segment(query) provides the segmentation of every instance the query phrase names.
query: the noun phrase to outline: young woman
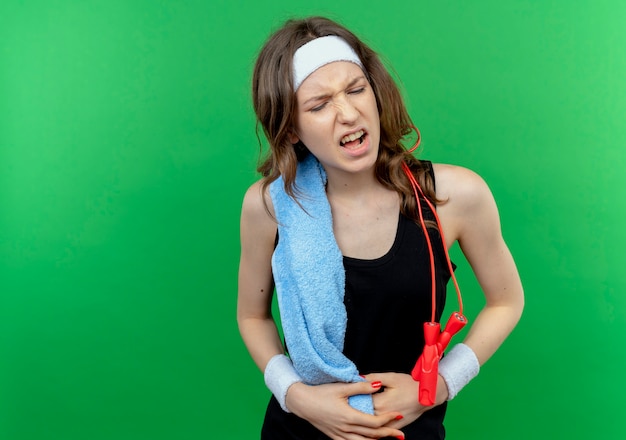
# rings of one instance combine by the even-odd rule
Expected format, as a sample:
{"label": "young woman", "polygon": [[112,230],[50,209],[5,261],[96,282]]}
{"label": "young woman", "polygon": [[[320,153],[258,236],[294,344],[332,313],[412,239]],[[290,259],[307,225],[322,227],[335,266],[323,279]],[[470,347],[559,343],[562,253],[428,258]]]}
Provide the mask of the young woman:
{"label": "young woman", "polygon": [[[258,56],[253,76],[253,98],[256,114],[270,145],[270,153],[258,168],[264,178],[251,186],[244,197],[241,219],[241,250],[238,302],[238,324],[244,341],[272,393],[262,430],[262,439],[335,439],[356,440],[386,438],[441,439],[445,436],[443,422],[447,402],[477,373],[516,325],[523,310],[523,291],[515,263],[501,235],[498,212],[489,188],[479,176],[464,168],[418,160],[400,143],[414,128],[397,87],[376,54],[347,29],[329,19],[316,17],[289,21],[270,37]],[[447,282],[454,272],[446,251],[457,240],[483,289],[486,301],[462,343],[453,344],[439,363],[448,341],[434,324],[441,320]],[[286,348],[282,342],[270,309],[274,288],[277,292]]]}

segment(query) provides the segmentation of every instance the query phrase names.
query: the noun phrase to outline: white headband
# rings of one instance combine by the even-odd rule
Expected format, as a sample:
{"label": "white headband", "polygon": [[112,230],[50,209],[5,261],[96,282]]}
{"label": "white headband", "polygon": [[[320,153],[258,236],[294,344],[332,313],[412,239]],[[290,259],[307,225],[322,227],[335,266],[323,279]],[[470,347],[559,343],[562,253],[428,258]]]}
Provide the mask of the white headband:
{"label": "white headband", "polygon": [[337,36],[332,35],[317,38],[307,43],[296,50],[293,60],[293,81],[294,91],[297,91],[304,80],[315,71],[321,67],[327,64],[338,61],[345,61],[352,62],[363,68],[362,63],[357,54],[345,40]]}

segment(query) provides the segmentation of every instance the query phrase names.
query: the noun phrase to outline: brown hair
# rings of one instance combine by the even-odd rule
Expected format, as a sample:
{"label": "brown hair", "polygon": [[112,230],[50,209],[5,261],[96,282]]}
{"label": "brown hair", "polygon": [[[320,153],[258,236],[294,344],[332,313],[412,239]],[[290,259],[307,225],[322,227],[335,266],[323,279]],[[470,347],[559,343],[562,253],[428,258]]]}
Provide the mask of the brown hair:
{"label": "brown hair", "polygon": [[397,191],[401,199],[401,212],[414,220],[419,220],[414,192],[402,168],[402,161],[406,162],[428,198],[435,204],[434,183],[425,165],[408,152],[401,142],[412,130],[413,126],[398,87],[376,53],[346,28],[331,20],[321,17],[311,17],[299,20],[290,20],[270,37],[261,50],[254,68],[252,86],[253,104],[257,119],[257,138],[260,123],[271,147],[268,156],[262,160],[257,169],[264,178],[262,185],[263,190],[273,181],[282,176],[287,194],[294,198],[297,190],[294,186],[297,162],[310,153],[303,144],[292,145],[288,140],[295,124],[297,104],[292,77],[292,60],[297,49],[315,38],[331,35],[340,36],[353,48],[359,57],[375,95],[380,116],[381,134],[378,157],[375,166],[375,174],[380,183],[390,189]]}

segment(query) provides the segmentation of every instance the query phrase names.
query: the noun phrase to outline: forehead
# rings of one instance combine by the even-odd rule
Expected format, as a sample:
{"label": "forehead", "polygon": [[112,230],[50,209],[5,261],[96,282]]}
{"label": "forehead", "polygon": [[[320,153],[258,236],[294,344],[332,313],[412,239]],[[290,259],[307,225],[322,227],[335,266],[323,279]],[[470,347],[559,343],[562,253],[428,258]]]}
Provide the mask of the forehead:
{"label": "forehead", "polygon": [[299,98],[311,94],[318,94],[325,91],[330,91],[344,87],[359,78],[365,78],[364,72],[357,64],[346,61],[337,61],[325,65],[316,70],[303,81],[296,94]]}

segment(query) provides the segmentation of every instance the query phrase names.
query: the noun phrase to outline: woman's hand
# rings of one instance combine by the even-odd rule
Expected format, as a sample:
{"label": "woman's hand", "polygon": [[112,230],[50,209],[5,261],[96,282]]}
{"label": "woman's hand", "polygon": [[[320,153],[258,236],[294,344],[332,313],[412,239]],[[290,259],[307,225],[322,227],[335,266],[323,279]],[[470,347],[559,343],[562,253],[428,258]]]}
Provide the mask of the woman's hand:
{"label": "woman's hand", "polygon": [[[401,413],[405,417],[399,420],[393,420],[386,426],[397,428],[405,426],[419,418],[423,413],[433,406],[424,406],[419,403],[418,394],[419,382],[414,381],[410,374],[398,373],[375,373],[364,376],[368,381],[377,382],[381,382],[383,391],[373,395],[374,405],[376,414],[381,414],[397,412]],[[447,399],[448,393],[447,387],[442,377],[439,375],[437,383],[437,393],[435,401],[435,406],[441,404]]]}
{"label": "woman's hand", "polygon": [[313,386],[297,383],[289,388],[286,398],[286,404],[290,411],[309,422],[333,440],[366,440],[390,437],[404,439],[403,433],[396,427],[389,426],[391,422],[403,417],[398,411],[377,411],[376,415],[366,414],[351,407],[348,403],[348,396],[360,394],[371,394],[377,392],[382,384],[374,382],[347,383],[335,383]]}

